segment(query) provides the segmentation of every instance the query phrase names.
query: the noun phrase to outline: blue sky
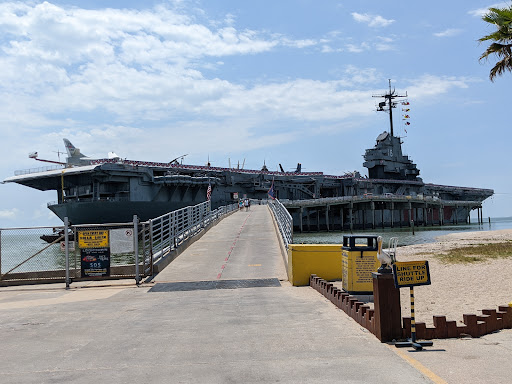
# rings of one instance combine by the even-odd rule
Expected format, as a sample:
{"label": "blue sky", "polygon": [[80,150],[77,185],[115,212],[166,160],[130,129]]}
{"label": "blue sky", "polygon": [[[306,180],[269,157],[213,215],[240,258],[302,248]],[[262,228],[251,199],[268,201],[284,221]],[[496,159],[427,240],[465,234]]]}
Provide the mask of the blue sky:
{"label": "blue sky", "polygon": [[[493,30],[481,20],[482,13],[491,6],[506,6],[511,2],[465,1],[396,2],[368,1],[302,0],[286,1],[227,1],[186,0],[178,1],[104,1],[0,2],[0,132],[0,180],[13,175],[14,171],[45,165],[28,158],[28,152],[38,151],[40,158],[57,159],[57,151],[64,151],[62,138],[66,137],[90,157],[104,157],[111,150],[123,158],[164,162],[186,153],[185,164],[205,164],[209,156],[212,165],[221,166],[245,162],[245,168],[260,169],[264,160],[269,168],[277,170],[279,162],[290,171],[301,161],[304,170],[336,174],[357,170],[366,175],[362,165],[364,149],[372,147],[378,134],[388,129],[386,113],[376,113],[374,95],[386,92],[389,78],[400,93],[408,92],[410,124],[405,132],[400,109],[395,110],[396,133],[404,137],[404,150],[418,165],[424,182],[495,189],[496,195],[484,203],[484,217],[512,216],[512,182],[510,178],[510,90],[512,74],[508,73],[491,83],[488,78],[493,61],[480,63],[478,59],[487,46],[476,41]],[[56,192],[42,192],[10,183],[0,185],[0,227],[60,224],[59,220],[46,208],[47,202],[56,200]]]}

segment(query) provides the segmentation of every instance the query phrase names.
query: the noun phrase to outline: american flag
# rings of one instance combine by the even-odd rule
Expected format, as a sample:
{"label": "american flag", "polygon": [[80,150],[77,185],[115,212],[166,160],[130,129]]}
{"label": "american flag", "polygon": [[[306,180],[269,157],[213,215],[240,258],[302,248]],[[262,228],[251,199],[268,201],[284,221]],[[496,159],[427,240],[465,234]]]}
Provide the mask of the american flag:
{"label": "american flag", "polygon": [[210,201],[212,189],[211,186],[210,182],[207,189],[207,201]]}

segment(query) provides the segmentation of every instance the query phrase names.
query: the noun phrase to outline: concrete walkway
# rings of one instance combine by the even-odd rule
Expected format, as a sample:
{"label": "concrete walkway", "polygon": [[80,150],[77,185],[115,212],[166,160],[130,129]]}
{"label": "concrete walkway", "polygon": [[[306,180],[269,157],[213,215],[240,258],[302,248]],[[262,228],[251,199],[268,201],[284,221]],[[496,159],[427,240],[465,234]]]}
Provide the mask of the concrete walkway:
{"label": "concrete walkway", "polygon": [[[131,281],[107,282],[107,287],[97,283],[72,284],[72,290],[64,291],[62,285],[0,288],[0,383],[126,383],[141,382],[164,383],[356,383],[442,383],[445,378],[454,383],[479,382],[479,376],[467,376],[459,364],[464,361],[474,372],[479,363],[493,363],[480,355],[476,347],[493,335],[476,340],[436,342],[432,351],[423,353],[401,351],[380,342],[310,287],[292,287],[284,280],[285,272],[269,212],[265,206],[252,206],[250,212],[237,212],[222,221],[184,252],[149,284],[136,288]],[[500,354],[512,347],[512,333],[499,333]],[[488,383],[508,382],[500,370]],[[491,341],[484,351],[495,350]],[[509,344],[503,343],[508,336]]]}

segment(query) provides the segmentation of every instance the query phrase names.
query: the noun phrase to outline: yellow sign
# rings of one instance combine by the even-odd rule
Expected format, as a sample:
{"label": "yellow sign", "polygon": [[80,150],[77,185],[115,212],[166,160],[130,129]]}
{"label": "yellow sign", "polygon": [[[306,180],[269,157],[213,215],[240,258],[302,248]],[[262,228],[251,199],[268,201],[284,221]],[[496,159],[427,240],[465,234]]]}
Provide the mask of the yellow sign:
{"label": "yellow sign", "polygon": [[86,230],[84,231],[78,231],[78,238],[79,248],[104,248],[109,246],[109,230]]}
{"label": "yellow sign", "polygon": [[375,250],[359,251],[342,249],[342,286],[344,290],[350,293],[368,293],[373,292],[373,285],[372,272],[376,272],[381,264],[377,258],[377,251]]}
{"label": "yellow sign", "polygon": [[393,270],[395,285],[396,288],[417,286],[420,285],[431,285],[429,270],[428,261],[411,261],[409,262],[396,262],[393,266]]}

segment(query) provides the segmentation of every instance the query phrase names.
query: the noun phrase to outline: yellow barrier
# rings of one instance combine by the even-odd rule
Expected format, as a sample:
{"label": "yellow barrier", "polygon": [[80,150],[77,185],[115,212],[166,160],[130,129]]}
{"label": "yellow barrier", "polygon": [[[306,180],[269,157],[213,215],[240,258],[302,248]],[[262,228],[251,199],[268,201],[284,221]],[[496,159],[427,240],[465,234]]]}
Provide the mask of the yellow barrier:
{"label": "yellow barrier", "polygon": [[289,281],[295,286],[303,286],[309,284],[309,279],[311,274],[315,274],[320,277],[326,280],[341,280],[342,276],[342,244],[290,244],[288,251],[288,271]]}

